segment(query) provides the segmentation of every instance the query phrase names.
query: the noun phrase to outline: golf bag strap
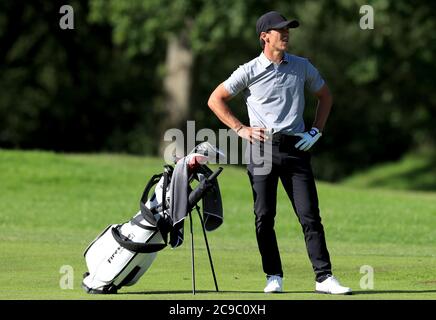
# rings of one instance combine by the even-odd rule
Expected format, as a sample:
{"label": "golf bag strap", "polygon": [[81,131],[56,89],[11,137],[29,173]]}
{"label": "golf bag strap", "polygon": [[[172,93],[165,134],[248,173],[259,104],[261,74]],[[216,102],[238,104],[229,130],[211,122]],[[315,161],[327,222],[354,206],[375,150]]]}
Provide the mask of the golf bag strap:
{"label": "golf bag strap", "polygon": [[158,230],[158,228],[154,226],[147,226],[140,223],[140,220],[142,220],[140,216],[136,217],[135,217],[129,221],[131,222],[137,226],[143,229],[153,231]]}
{"label": "golf bag strap", "polygon": [[159,181],[162,176],[162,172],[161,174],[154,175],[149,181],[146,186],[141,197],[140,204],[140,209],[142,217],[148,222],[153,225],[155,225],[156,221],[153,214],[150,210],[150,209],[145,206],[145,204],[147,201],[149,192],[154,185]]}
{"label": "golf bag strap", "polygon": [[159,174],[153,175],[152,177],[147,184],[145,188],[141,197],[141,203],[146,203],[148,199],[148,196],[149,192],[154,185],[159,181],[163,174],[161,173]]}
{"label": "golf bag strap", "polygon": [[168,173],[166,169],[163,174],[164,179],[163,183],[162,196],[162,210],[163,214],[165,212],[166,202],[166,191],[168,184]]}
{"label": "golf bag strap", "polygon": [[157,224],[153,214],[150,210],[149,208],[148,208],[141,202],[140,206],[141,216],[149,223],[153,225]]}
{"label": "golf bag strap", "polygon": [[148,195],[153,186],[158,183],[162,176],[164,177],[162,195],[162,202],[157,208],[164,213],[166,208],[166,190],[168,186],[170,176],[173,170],[172,166],[166,165],[164,167],[165,169],[163,173],[157,174],[152,177],[147,184],[141,197],[140,204],[140,208],[142,216],[145,220],[153,225],[157,222],[153,219],[154,217],[153,212],[148,208],[145,205],[148,200]]}
{"label": "golf bag strap", "polygon": [[[166,247],[166,244],[144,243],[140,243],[131,241],[131,240],[123,235],[119,232],[119,226],[116,226],[111,229],[114,238],[122,247],[127,249],[133,252],[142,253],[151,253],[159,251]],[[152,238],[157,231],[155,231],[155,232],[151,238]]]}
{"label": "golf bag strap", "polygon": [[[165,211],[166,203],[166,191],[168,184],[169,177],[168,176],[168,170],[166,167],[165,170],[163,174],[164,179],[163,183],[162,198],[162,213],[165,218],[166,215]],[[163,232],[161,234],[166,245],[168,242],[168,232]]]}

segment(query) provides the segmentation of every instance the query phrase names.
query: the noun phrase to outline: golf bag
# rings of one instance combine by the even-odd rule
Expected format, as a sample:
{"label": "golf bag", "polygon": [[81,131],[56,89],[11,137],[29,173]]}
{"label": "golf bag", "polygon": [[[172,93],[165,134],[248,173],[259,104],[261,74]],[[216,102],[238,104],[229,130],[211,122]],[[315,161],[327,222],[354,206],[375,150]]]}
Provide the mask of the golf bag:
{"label": "golf bag", "polygon": [[[146,186],[140,201],[140,210],[132,219],[122,224],[111,224],[89,245],[84,254],[88,271],[84,275],[82,286],[87,293],[99,294],[116,293],[121,287],[134,285],[149,268],[157,256],[158,251],[163,249],[169,244],[174,248],[180,246],[183,242],[183,220],[196,205],[198,201],[203,200],[204,228],[210,232],[220,226],[223,220],[221,198],[216,178],[222,169],[213,173],[205,164],[208,158],[202,154],[192,153],[186,157],[179,160],[174,168],[169,165],[164,166],[164,172],[153,176]],[[190,182],[197,179],[200,183],[193,191],[190,186]],[[154,186],[154,192],[150,198],[149,194]]]}

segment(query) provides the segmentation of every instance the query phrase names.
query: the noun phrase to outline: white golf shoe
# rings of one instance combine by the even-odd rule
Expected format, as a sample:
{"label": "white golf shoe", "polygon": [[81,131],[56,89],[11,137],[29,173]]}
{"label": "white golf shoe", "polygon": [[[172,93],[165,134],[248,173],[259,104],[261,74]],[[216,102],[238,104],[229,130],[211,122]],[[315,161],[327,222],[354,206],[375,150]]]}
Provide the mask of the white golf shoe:
{"label": "white golf shoe", "polygon": [[347,287],[341,286],[339,282],[334,276],[330,275],[329,275],[327,279],[326,279],[322,282],[316,282],[316,292],[318,293],[335,294],[352,294],[352,290],[351,289]]}
{"label": "white golf shoe", "polygon": [[283,281],[282,277],[273,275],[268,277],[266,287],[264,288],[264,292],[267,293],[279,293],[283,291]]}

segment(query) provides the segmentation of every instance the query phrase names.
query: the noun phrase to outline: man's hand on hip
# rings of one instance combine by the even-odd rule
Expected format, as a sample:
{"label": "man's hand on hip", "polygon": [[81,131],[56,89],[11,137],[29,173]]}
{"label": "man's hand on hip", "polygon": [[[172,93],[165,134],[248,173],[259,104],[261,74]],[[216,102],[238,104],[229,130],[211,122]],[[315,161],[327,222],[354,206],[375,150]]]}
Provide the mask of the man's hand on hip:
{"label": "man's hand on hip", "polygon": [[322,133],[317,128],[313,127],[312,129],[307,132],[294,134],[297,136],[301,137],[301,140],[295,144],[295,148],[296,148],[303,151],[308,151],[322,135]]}
{"label": "man's hand on hip", "polygon": [[236,132],[240,137],[245,139],[253,143],[255,139],[256,140],[260,141],[264,141],[268,139],[266,132],[266,128],[252,127],[242,126],[242,128],[237,129]]}

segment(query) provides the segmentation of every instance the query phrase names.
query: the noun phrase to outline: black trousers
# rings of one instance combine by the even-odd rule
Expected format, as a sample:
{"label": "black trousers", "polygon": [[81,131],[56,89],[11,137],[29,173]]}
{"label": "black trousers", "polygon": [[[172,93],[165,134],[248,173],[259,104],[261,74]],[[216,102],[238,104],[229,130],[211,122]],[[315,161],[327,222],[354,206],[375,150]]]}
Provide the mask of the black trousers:
{"label": "black trousers", "polygon": [[[250,161],[247,167],[253,193],[256,233],[257,241],[262,260],[263,271],[268,275],[278,275],[283,276],[282,266],[274,228],[276,212],[278,179],[280,179],[289,198],[303,230],[308,255],[315,273],[315,280],[322,281],[327,274],[331,274],[331,265],[329,253],[327,249],[324,231],[319,211],[317,191],[311,165],[311,156],[309,152],[297,150],[294,146],[298,141],[298,137],[275,134],[268,149],[271,153],[265,153],[265,157],[270,156],[271,160],[269,173],[258,169],[265,164],[257,164]],[[264,144],[259,147],[263,152]]]}

